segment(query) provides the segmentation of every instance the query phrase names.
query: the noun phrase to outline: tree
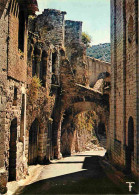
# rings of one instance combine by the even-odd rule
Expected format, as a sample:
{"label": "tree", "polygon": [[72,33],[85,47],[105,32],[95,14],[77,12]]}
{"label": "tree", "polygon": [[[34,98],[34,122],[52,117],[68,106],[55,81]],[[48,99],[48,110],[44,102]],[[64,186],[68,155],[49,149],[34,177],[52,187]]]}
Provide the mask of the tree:
{"label": "tree", "polygon": [[91,40],[91,36],[84,32],[82,32],[82,41],[88,48],[90,46]]}

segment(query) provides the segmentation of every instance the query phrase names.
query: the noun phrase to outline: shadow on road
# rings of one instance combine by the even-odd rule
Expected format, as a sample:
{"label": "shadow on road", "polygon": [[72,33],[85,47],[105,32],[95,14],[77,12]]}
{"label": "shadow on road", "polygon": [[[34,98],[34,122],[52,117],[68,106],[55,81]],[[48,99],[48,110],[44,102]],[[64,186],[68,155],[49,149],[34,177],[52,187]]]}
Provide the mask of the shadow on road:
{"label": "shadow on road", "polygon": [[[103,157],[97,156],[90,156],[86,157],[85,156],[85,161],[83,162],[83,166],[82,168],[87,170],[85,170],[78,172],[64,175],[48,179],[41,180],[27,186],[22,187],[14,194],[66,194],[117,194],[130,194],[127,187],[117,184],[114,178],[113,172],[112,174],[110,170],[110,172],[106,174],[102,167],[101,168],[100,162],[102,161]],[[57,162],[60,163],[69,163],[73,164],[72,160],[71,162]],[[76,162],[76,161],[73,163],[82,163],[80,162]],[[111,175],[109,176],[111,177],[107,177],[107,174]],[[109,179],[109,178],[113,178],[114,179]],[[75,165],[70,165],[73,166]]]}

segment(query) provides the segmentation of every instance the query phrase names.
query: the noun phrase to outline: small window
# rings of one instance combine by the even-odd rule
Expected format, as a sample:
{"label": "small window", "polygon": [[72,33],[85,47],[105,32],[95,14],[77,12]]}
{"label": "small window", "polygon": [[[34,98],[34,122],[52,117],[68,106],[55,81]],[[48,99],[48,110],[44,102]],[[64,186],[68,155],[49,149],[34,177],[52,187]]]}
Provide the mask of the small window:
{"label": "small window", "polygon": [[133,38],[133,18],[134,17],[130,16],[128,24],[128,41],[131,45]]}
{"label": "small window", "polygon": [[16,106],[17,104],[17,87],[14,87],[14,94],[13,105]]}
{"label": "small window", "polygon": [[57,57],[57,53],[55,52],[56,53],[52,53],[52,74],[51,83],[53,84],[57,84],[57,80],[56,71],[56,63]]}
{"label": "small window", "polygon": [[24,39],[25,25],[25,19],[24,12],[23,11],[19,11],[19,24],[18,39],[18,49],[22,51],[23,53],[24,51]]}

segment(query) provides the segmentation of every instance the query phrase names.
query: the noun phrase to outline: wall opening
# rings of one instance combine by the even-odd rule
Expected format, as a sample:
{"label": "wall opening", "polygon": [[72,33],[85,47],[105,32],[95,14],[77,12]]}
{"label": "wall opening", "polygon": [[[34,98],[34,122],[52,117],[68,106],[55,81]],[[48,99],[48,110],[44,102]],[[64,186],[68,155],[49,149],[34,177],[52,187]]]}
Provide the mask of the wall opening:
{"label": "wall opening", "polygon": [[36,47],[35,46],[34,52],[34,56],[32,70],[32,76],[36,76],[35,75],[39,78],[40,78],[40,70],[41,56],[40,58],[41,54],[41,50]]}
{"label": "wall opening", "polygon": [[14,94],[13,105],[16,106],[17,104],[17,87],[14,87]]}
{"label": "wall opening", "polygon": [[25,26],[25,18],[24,13],[21,9],[19,12],[19,24],[18,39],[18,49],[20,49],[23,53],[24,51],[24,40]]}
{"label": "wall opening", "polygon": [[28,164],[31,165],[36,164],[38,159],[38,144],[39,128],[39,124],[38,119],[35,119],[31,126],[30,130],[29,131],[29,144],[28,159]]}
{"label": "wall opening", "polygon": [[17,120],[16,118],[11,122],[10,131],[10,135],[9,150],[9,176],[8,180],[11,181],[16,180],[16,155],[17,149],[16,145],[17,137]]}
{"label": "wall opening", "polygon": [[57,53],[55,52],[53,53],[52,54],[52,78],[51,83],[53,84],[57,84],[56,71],[56,65]]}
{"label": "wall opening", "polygon": [[133,18],[134,17],[130,16],[128,24],[128,41],[131,45],[133,38],[133,25],[134,23]]}
{"label": "wall opening", "polygon": [[21,116],[20,129],[20,140],[19,138],[20,142],[23,142],[24,136],[24,129],[25,115],[25,94],[22,94],[22,103],[21,112]]}
{"label": "wall opening", "polygon": [[47,51],[43,51],[42,53],[42,57],[40,69],[40,79],[43,87],[47,86],[46,85],[46,80],[47,66],[47,56],[48,56],[46,52]]}
{"label": "wall opening", "polygon": [[127,172],[131,172],[131,163],[132,155],[134,151],[134,122],[132,117],[130,117],[128,121],[128,139],[126,151],[126,170]]}
{"label": "wall opening", "polygon": [[100,122],[98,125],[98,132],[97,130],[98,134],[99,135],[106,136],[105,124]]}

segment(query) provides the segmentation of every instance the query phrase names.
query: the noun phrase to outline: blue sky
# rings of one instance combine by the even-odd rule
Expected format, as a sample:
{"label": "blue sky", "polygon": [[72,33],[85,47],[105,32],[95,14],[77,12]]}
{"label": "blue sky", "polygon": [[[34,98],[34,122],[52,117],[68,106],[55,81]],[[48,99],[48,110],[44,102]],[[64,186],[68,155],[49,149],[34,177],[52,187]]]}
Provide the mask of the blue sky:
{"label": "blue sky", "polygon": [[38,2],[40,13],[45,9],[49,8],[54,9],[56,9],[67,12],[65,19],[68,19],[78,21],[82,21],[83,23],[83,31],[88,33],[92,38],[92,44],[95,45],[101,43],[106,43],[110,42],[110,0],[38,0]]}

